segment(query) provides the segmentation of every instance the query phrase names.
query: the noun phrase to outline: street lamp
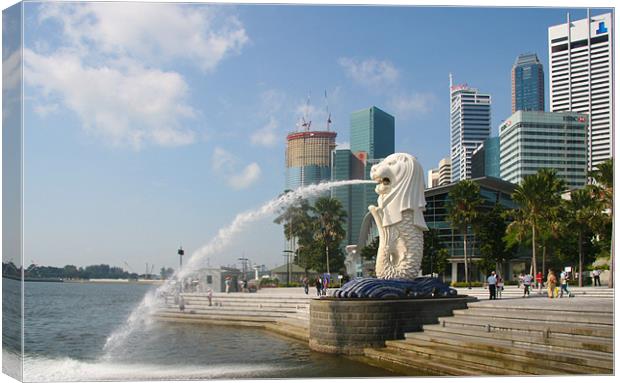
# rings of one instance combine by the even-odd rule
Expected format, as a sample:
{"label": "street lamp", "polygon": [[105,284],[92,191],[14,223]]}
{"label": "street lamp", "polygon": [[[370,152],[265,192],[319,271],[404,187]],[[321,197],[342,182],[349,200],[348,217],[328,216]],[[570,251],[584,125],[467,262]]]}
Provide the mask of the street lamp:
{"label": "street lamp", "polygon": [[294,253],[293,250],[286,250],[282,251],[286,254],[283,255],[287,257],[287,287],[289,287],[290,283],[290,273],[291,275],[290,260],[291,254]]}
{"label": "street lamp", "polygon": [[328,232],[327,227],[325,223],[325,218],[322,214],[321,216],[321,220],[323,236],[325,243],[326,260],[326,264],[327,274],[330,275],[329,262],[329,250],[327,236],[328,236]]}
{"label": "street lamp", "polygon": [[179,271],[181,270],[182,266],[182,260],[184,253],[184,251],[181,245],[177,253],[178,253],[180,261]]}
{"label": "street lamp", "polygon": [[245,280],[247,279],[246,272],[246,267],[248,259],[249,258],[242,257],[237,259],[242,262],[242,270],[243,280]]}

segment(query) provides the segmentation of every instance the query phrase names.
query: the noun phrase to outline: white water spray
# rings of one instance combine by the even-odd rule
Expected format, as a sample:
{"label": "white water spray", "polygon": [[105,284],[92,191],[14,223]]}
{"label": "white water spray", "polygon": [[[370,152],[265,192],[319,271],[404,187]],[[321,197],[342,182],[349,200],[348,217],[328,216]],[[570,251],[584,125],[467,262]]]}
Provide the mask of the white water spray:
{"label": "white water spray", "polygon": [[129,336],[138,328],[142,329],[152,324],[152,316],[162,304],[161,296],[171,288],[170,281],[177,279],[180,280],[193,272],[205,262],[206,258],[215,253],[220,252],[229,244],[234,237],[250,223],[275,213],[301,199],[307,199],[335,187],[376,182],[368,180],[344,180],[317,184],[299,188],[292,192],[287,193],[269,201],[257,209],[238,214],[231,224],[219,230],[216,236],[204,246],[193,252],[183,270],[177,272],[167,281],[155,290],[149,291],[140,303],[129,316],[125,323],[115,330],[107,339],[104,348],[105,358],[109,358],[124,345]]}

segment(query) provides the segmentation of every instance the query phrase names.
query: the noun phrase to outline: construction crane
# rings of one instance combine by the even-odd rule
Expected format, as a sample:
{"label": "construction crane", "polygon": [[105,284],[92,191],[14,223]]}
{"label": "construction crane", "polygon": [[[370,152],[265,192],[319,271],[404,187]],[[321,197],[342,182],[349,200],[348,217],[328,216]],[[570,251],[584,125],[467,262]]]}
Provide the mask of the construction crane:
{"label": "construction crane", "polygon": [[329,112],[329,108],[327,96],[327,92],[326,89],[324,94],[325,96],[326,113],[327,117],[326,124],[326,130],[329,131],[330,131],[330,126],[332,122],[331,117],[331,113]]}
{"label": "construction crane", "polygon": [[309,119],[308,112],[310,108],[310,92],[307,97],[306,106],[304,111],[304,115],[302,117],[302,123],[301,125],[303,129],[304,127],[304,131],[309,131],[311,126],[312,121]]}

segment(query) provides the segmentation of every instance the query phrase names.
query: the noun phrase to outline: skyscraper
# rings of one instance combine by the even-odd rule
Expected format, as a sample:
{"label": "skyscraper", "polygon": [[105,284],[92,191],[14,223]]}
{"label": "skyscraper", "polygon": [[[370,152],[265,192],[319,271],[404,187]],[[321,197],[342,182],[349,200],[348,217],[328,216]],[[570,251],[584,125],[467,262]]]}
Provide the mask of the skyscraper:
{"label": "skyscraper", "polygon": [[432,169],[428,170],[428,177],[427,181],[426,188],[431,188],[435,187],[439,185],[439,168],[434,168],[436,169]]}
{"label": "skyscraper", "polygon": [[[348,179],[369,179],[370,167],[394,152],[395,138],[395,118],[377,107],[374,106],[351,113],[350,128],[351,149],[336,150],[333,155],[333,163],[332,180],[342,180],[348,166]],[[367,212],[369,204],[376,204],[378,195],[374,192],[375,184],[339,187],[332,189],[332,197],[339,199],[348,212],[347,233],[347,244],[357,244],[363,219]]]}
{"label": "skyscraper", "polygon": [[512,113],[518,110],[533,111],[544,111],[544,76],[543,67],[536,54],[530,53],[518,55],[512,69]]}
{"label": "skyscraper", "polygon": [[449,156],[440,160],[437,168],[432,169],[428,171],[428,181],[426,187],[428,189],[449,184],[451,183],[451,162]]}
{"label": "skyscraper", "polygon": [[330,179],[331,175],[331,153],[335,146],[336,133],[329,131],[303,131],[299,132],[294,132],[287,135],[286,162],[286,189],[291,190]]}
{"label": "skyscraper", "polygon": [[588,169],[592,170],[595,165],[612,156],[613,103],[612,90],[613,45],[612,40],[612,17],[610,13],[591,17],[588,9],[588,18],[574,21],[567,15],[567,23],[549,27],[548,32],[549,63],[550,71],[550,111],[555,112],[568,111],[586,113],[590,116],[588,135]]}
{"label": "skyscraper", "polygon": [[472,168],[471,172],[472,178],[489,177],[500,178],[500,141],[499,137],[490,137],[473,152],[472,157]]}
{"label": "skyscraper", "polygon": [[451,128],[450,145],[451,149],[450,154],[452,170],[451,178],[453,182],[471,178],[471,157],[475,149],[490,135],[491,127],[491,97],[487,94],[481,94],[477,89],[471,88],[466,85],[452,85],[452,75],[450,75],[450,124]]}
{"label": "skyscraper", "polygon": [[525,176],[534,174],[541,168],[551,168],[556,170],[559,177],[563,179],[571,189],[582,187],[586,184],[587,148],[587,135],[588,115],[568,112],[557,113],[517,111],[506,120],[500,127],[500,173],[503,180],[517,184],[521,182]]}

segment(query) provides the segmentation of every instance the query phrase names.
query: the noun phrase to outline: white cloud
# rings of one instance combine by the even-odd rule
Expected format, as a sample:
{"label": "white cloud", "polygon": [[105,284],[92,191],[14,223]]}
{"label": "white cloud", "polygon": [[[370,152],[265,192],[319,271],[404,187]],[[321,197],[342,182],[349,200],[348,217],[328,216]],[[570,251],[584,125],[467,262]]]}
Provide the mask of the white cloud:
{"label": "white cloud", "polygon": [[244,189],[248,187],[256,181],[257,181],[261,174],[261,170],[259,166],[255,161],[245,167],[243,171],[239,174],[233,175],[229,181],[229,185],[235,189]]}
{"label": "white cloud", "polygon": [[279,135],[279,123],[272,115],[266,125],[254,132],[251,136],[251,143],[255,145],[267,147],[274,147],[281,138]]}
{"label": "white cloud", "polygon": [[50,19],[62,22],[63,35],[70,45],[84,51],[96,46],[97,52],[148,61],[150,63],[167,63],[175,59],[187,59],[205,71],[212,71],[227,55],[237,53],[249,40],[243,25],[234,17],[212,7],[158,3],[115,3],[49,3],[41,6],[39,16],[41,22]]}
{"label": "white cloud", "polygon": [[414,93],[394,95],[388,100],[387,105],[396,116],[404,118],[408,118],[413,116],[416,114],[425,114],[429,112],[436,100],[435,96],[430,93]]}
{"label": "white cloud", "polygon": [[214,171],[219,172],[231,172],[233,169],[237,160],[232,154],[225,150],[219,147],[216,147],[213,152],[211,164]]}
{"label": "white cloud", "polygon": [[218,176],[222,177],[229,186],[236,190],[244,189],[250,186],[257,181],[261,174],[260,166],[255,162],[253,162],[244,167],[243,170],[239,171],[239,159],[225,149],[218,147],[216,147],[213,152],[211,164],[212,164],[212,169]]}
{"label": "white cloud", "polygon": [[61,53],[48,56],[40,55],[26,48],[24,52],[25,64],[25,79],[28,84],[41,90],[43,96],[52,95],[59,95],[66,107],[75,112],[80,118],[87,131],[113,145],[128,145],[137,149],[148,143],[166,146],[184,145],[193,142],[195,133],[183,127],[180,120],[194,116],[194,110],[186,103],[187,85],[182,77],[177,73],[145,68],[137,63],[127,63],[121,68],[105,65],[94,67],[86,66],[78,56],[68,53]]}
{"label": "white cloud", "polygon": [[[189,87],[182,75],[165,66],[181,62],[196,66],[206,72],[213,71],[225,57],[237,53],[249,41],[244,27],[235,17],[224,13],[223,8],[159,3],[101,3],[45,3],[39,6],[39,23],[53,22],[62,29],[57,49],[51,52],[46,40],[32,41],[32,47],[24,50],[24,58],[27,84],[39,90],[33,97],[40,106],[49,102],[50,97],[78,115],[84,128],[90,133],[113,145],[128,146],[138,149],[148,144],[168,146],[182,145],[194,142],[199,133],[187,127],[187,121],[199,114],[189,105]],[[35,107],[37,112],[43,116],[54,110],[43,107]]]}
{"label": "white cloud", "polygon": [[50,103],[52,104],[46,104],[38,105],[34,106],[34,111],[40,116],[44,118],[51,114],[52,114],[56,113],[59,109],[59,105],[55,103]]}
{"label": "white cloud", "polygon": [[400,74],[398,70],[390,61],[371,58],[363,60],[359,60],[352,58],[343,57],[338,60],[339,65],[344,69],[346,75],[356,82],[366,86],[372,86],[383,85],[396,82]]}

